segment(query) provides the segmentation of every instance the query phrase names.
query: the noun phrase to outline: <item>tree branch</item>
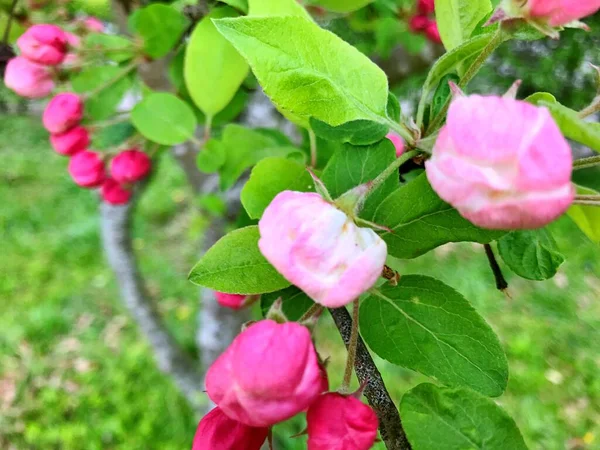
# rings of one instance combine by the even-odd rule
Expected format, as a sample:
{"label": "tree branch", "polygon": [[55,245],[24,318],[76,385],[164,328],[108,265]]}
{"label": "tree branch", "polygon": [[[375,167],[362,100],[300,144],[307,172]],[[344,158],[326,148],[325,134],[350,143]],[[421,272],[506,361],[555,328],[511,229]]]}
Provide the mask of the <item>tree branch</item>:
{"label": "tree branch", "polygon": [[[388,392],[380,373],[375,364],[362,338],[359,335],[355,363],[355,368],[359,381],[366,384],[364,393],[369,403],[377,414],[381,437],[388,450],[410,450],[411,448],[403,429],[399,413]],[[347,348],[350,342],[352,327],[352,319],[345,307],[329,310]]]}
{"label": "tree branch", "polygon": [[108,262],[116,277],[123,301],[152,347],[159,369],[163,372],[172,376],[177,387],[196,410],[200,410],[206,403],[202,394],[202,377],[196,366],[195,361],[181,349],[164,326],[161,319],[152,302],[141,279],[131,244],[130,227],[130,222],[133,205],[117,206],[100,203],[102,241]]}

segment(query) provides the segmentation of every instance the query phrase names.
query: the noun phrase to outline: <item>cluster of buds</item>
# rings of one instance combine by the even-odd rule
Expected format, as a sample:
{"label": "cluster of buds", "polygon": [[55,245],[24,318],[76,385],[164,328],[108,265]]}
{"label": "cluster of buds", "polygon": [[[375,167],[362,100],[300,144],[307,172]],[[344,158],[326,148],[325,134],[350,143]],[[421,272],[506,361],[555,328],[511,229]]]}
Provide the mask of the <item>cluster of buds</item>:
{"label": "cluster of buds", "polygon": [[329,392],[327,373],[316,352],[309,329],[300,324],[292,322],[280,323],[270,320],[263,320],[247,327],[209,369],[206,378],[206,391],[218,407],[203,418],[199,425],[194,439],[193,450],[232,449],[259,450],[269,434],[270,427],[305,411],[307,415],[308,450],[338,450],[347,449],[366,450],[372,447],[376,439],[378,422],[373,410],[353,396]]}
{"label": "cluster of buds", "polygon": [[437,44],[441,43],[441,39],[437,24],[434,17],[433,18],[435,9],[434,0],[418,0],[417,5],[417,12],[411,19],[409,24],[412,32],[424,34],[430,41]]}

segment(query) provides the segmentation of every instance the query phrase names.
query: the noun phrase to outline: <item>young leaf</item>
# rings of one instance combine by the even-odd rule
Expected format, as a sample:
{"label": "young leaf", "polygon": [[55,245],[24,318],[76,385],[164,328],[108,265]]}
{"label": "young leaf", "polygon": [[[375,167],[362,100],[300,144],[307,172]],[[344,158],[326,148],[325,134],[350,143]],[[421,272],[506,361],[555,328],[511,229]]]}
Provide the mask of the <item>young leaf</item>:
{"label": "young leaf", "polygon": [[448,242],[457,242],[468,241],[482,243],[488,243],[503,236],[506,232],[495,230],[486,230],[477,227],[464,218],[453,208],[439,197],[430,186],[425,174],[421,174],[416,178],[398,189],[390,195],[380,204],[371,220],[378,224],[386,226],[392,229],[394,233],[383,233],[382,237],[388,245],[389,254],[398,258],[414,258]]}
{"label": "young leaf", "polygon": [[197,124],[195,116],[189,105],[172,94],[164,93],[152,93],[135,106],[131,114],[131,118],[132,122],[136,128],[143,136],[152,141],[165,145],[174,145],[182,143],[193,137]]}
{"label": "young leaf", "polygon": [[85,115],[94,120],[104,120],[113,115],[117,107],[125,94],[130,88],[132,84],[132,80],[130,76],[126,76],[122,77],[110,85],[106,85],[109,81],[119,77],[124,69],[118,66],[104,66],[100,67],[94,67],[83,70],[71,80],[73,89],[77,93],[85,93],[95,91],[103,86],[107,86],[85,102]]}
{"label": "young leaf", "polygon": [[[359,147],[346,144],[339,147],[329,161],[323,172],[321,177],[333,198],[337,198],[349,190],[361,184],[371,181],[396,159],[394,145],[386,138],[375,145]],[[372,218],[378,205],[399,186],[398,177],[390,176],[381,186],[370,195],[365,203],[360,216],[368,220]]]}
{"label": "young leaf", "polygon": [[259,232],[257,226],[249,226],[231,232],[222,238],[206,252],[190,273],[189,280],[195,284],[221,292],[237,294],[261,294],[280,290],[290,285],[263,256],[258,249]]}
{"label": "young leaf", "polygon": [[172,7],[164,4],[155,3],[138,10],[135,14],[130,17],[129,24],[130,28],[136,34],[140,35],[144,41],[144,50],[147,55],[155,59],[165,56],[176,44],[187,27],[189,23],[186,17]]}
{"label": "young leaf", "polygon": [[248,13],[248,1],[246,0],[220,0],[221,2],[229,5],[244,13]]}
{"label": "young leaf", "polygon": [[291,160],[279,157],[273,157],[264,159],[257,164],[252,171],[250,178],[242,190],[241,195],[241,202],[250,218],[255,219],[259,219],[266,208],[277,194],[285,190],[308,192],[314,190],[314,184],[310,175],[305,166]]}
{"label": "young leaf", "polygon": [[390,119],[395,122],[399,123],[401,119],[401,107],[398,99],[394,93],[390,92],[388,94],[388,101],[386,109],[387,114]]}
{"label": "young leaf", "polygon": [[309,20],[312,20],[312,18],[301,4],[295,0],[279,0],[275,1],[271,0],[249,0],[249,16],[295,16],[302,17]]}
{"label": "young leaf", "polygon": [[215,139],[210,139],[198,153],[197,160],[197,164],[200,171],[204,173],[215,173],[225,164],[226,158],[226,152],[224,147],[221,142]]}
{"label": "young leaf", "polygon": [[403,275],[397,286],[384,285],[362,302],[360,309],[360,326],[363,337],[371,349],[381,357],[395,364],[423,373],[451,386],[465,386],[490,396],[500,396],[505,389],[508,379],[508,367],[506,357],[494,332],[460,293],[436,279],[417,275]]}
{"label": "young leaf", "polygon": [[[588,237],[593,242],[600,245],[600,208],[594,206],[578,205],[572,205],[567,212],[568,215]],[[577,193],[581,195],[599,195],[599,193],[594,190],[582,187],[577,187]]]}
{"label": "young leaf", "polygon": [[332,33],[301,17],[244,17],[235,19],[224,19],[214,20],[217,28],[237,49],[248,61],[265,92],[283,112],[291,113],[305,128],[311,116],[332,126],[336,126],[355,120],[363,119],[387,123],[386,110],[388,91],[387,78],[383,71],[367,57]]}
{"label": "young leaf", "polygon": [[296,321],[314,305],[314,301],[307,296],[303,291],[294,286],[291,286],[283,290],[262,295],[261,300],[261,311],[264,318],[273,304],[277,299],[281,298],[283,303],[282,305],[284,313],[289,320]]}
{"label": "young leaf", "polygon": [[205,115],[212,117],[224,109],[231,101],[249,72],[249,67],[245,60],[225,38],[218,32],[211,19],[237,16],[238,14],[234,9],[227,7],[221,7],[215,9],[198,23],[190,38],[185,55],[184,76],[187,89],[194,102]]}
{"label": "young leaf", "polygon": [[436,19],[444,47],[449,51],[457,47],[470,38],[472,33],[475,29],[480,21],[493,9],[490,0],[435,0],[435,7]]}
{"label": "young leaf", "polygon": [[320,6],[321,6],[331,11],[339,13],[346,13],[358,10],[373,2],[375,0],[319,0],[313,3]]}
{"label": "young leaf", "polygon": [[434,94],[432,99],[430,116],[431,118],[435,117],[440,113],[444,106],[451,96],[451,91],[450,87],[449,82],[453,82],[457,84],[461,79],[455,74],[451,73],[444,76],[441,80]]}
{"label": "young leaf", "polygon": [[442,446],[444,450],[528,450],[524,440],[514,420],[499,406],[495,402],[468,389],[451,389],[423,383],[404,394],[400,407],[402,422],[408,438],[415,449],[422,450],[439,450]]}
{"label": "young leaf", "polygon": [[331,126],[326,123],[312,117],[310,119],[310,126],[316,135],[329,141],[340,143],[347,143],[358,146],[363,145],[369,145],[377,142],[384,138],[390,129],[381,123],[365,120],[359,120],[348,122],[338,126]]}
{"label": "young leaf", "polygon": [[507,234],[498,241],[498,249],[502,258],[512,271],[523,278],[540,281],[552,278],[556,273],[559,267],[564,261],[564,256],[560,253],[556,243],[549,231],[545,229],[531,230],[515,231]]}

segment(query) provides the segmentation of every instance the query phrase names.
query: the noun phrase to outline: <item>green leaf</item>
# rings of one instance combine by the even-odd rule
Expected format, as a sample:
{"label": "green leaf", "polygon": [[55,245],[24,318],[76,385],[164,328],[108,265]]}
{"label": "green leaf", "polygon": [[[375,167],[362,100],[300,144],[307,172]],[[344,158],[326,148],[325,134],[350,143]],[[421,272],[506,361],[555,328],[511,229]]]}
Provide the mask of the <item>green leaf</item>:
{"label": "green leaf", "polygon": [[[112,116],[127,91],[131,88],[132,80],[130,76],[125,76],[106,87],[85,102],[85,114],[90,118],[97,121],[104,120]],[[94,91],[120,75],[124,69],[118,66],[103,66],[101,67],[92,67],[83,70],[71,80],[73,89],[77,93],[86,93]]]}
{"label": "green leaf", "polygon": [[231,187],[244,172],[264,158],[268,157],[277,156],[283,157],[294,155],[303,157],[298,149],[290,146],[282,146],[277,139],[264,133],[234,124],[230,124],[224,128],[221,138],[217,144],[210,144],[221,146],[225,155],[225,161],[219,169],[221,189],[225,190]]}
{"label": "green leaf", "polygon": [[319,0],[313,3],[320,6],[321,6],[331,11],[341,13],[345,13],[355,11],[364,7],[369,4],[375,0]]}
{"label": "green leaf", "polygon": [[418,123],[422,122],[426,103],[432,90],[438,86],[444,76],[456,70],[457,66],[463,62],[479,54],[489,43],[493,38],[493,34],[483,34],[474,37],[457,47],[441,56],[432,67],[423,86],[421,99],[419,105]]}
{"label": "green leaf", "polygon": [[244,13],[248,13],[248,1],[246,0],[220,0],[221,2],[229,5],[230,6],[235,8]]}
{"label": "green leaf", "polygon": [[259,219],[266,208],[271,202],[277,194],[285,190],[289,190],[303,192],[308,192],[314,190],[314,184],[312,179],[305,166],[291,160],[279,157],[265,158],[257,164],[252,171],[250,178],[242,190],[241,195],[241,202],[250,218],[255,219]]}
{"label": "green leaf", "polygon": [[146,97],[133,108],[131,115],[132,123],[143,136],[152,141],[165,145],[174,145],[182,143],[193,137],[197,126],[197,122],[193,112],[189,105],[172,94],[164,93],[152,93]]}
{"label": "green leaf", "polygon": [[371,349],[381,357],[393,363],[422,373],[448,385],[468,387],[490,396],[500,396],[505,389],[508,379],[508,367],[506,357],[494,332],[460,293],[436,279],[418,275],[403,275],[397,286],[384,285],[362,302],[360,309],[360,328],[363,337]]}
{"label": "green leaf", "polygon": [[563,134],[568,138],[587,146],[596,152],[600,152],[600,125],[597,123],[587,122],[580,118],[577,112],[558,103],[542,100],[538,101],[538,106],[544,106],[548,108]]}
{"label": "green leaf", "polygon": [[393,122],[399,123],[401,118],[401,109],[399,101],[395,94],[389,91],[388,96],[388,101],[386,109],[387,115]]}
{"label": "green leaf", "polygon": [[549,231],[545,229],[531,230],[515,231],[507,234],[498,241],[498,249],[501,256],[504,261],[510,268],[514,272],[521,277],[532,280],[545,280],[553,277],[556,273],[559,267],[564,261],[564,257],[560,252],[556,243]]}
{"label": "green leaf", "polygon": [[424,173],[397,190],[387,197],[378,207],[372,220],[377,224],[386,226],[392,229],[393,233],[383,233],[382,237],[388,245],[388,254],[398,258],[414,258],[448,242],[457,242],[468,241],[482,243],[488,243],[503,236],[506,231],[480,229],[461,216],[457,211],[438,197],[430,185]]}
{"label": "green leaf", "polygon": [[310,126],[317,136],[333,142],[344,143],[349,143],[355,145],[367,145],[375,143],[384,138],[390,129],[381,123],[365,120],[359,120],[348,122],[338,126],[331,126],[326,123],[314,118],[310,118]]}
{"label": "green leaf", "polygon": [[124,122],[101,128],[93,134],[93,144],[92,148],[101,150],[115,147],[121,144],[131,137],[136,131],[132,124],[128,122]]}
{"label": "green leaf", "polygon": [[435,7],[436,19],[444,47],[448,50],[452,50],[468,40],[480,21],[493,9],[490,0],[435,0]]}
{"label": "green leaf", "polygon": [[184,75],[187,89],[194,102],[206,116],[211,117],[223,110],[231,101],[249,72],[249,67],[245,60],[225,38],[218,32],[211,19],[237,16],[238,14],[234,9],[227,7],[221,7],[215,9],[199,22],[191,36],[187,48],[185,58]]}
{"label": "green leaf", "polygon": [[535,105],[540,106],[540,103],[543,102],[553,103],[557,103],[556,99],[552,94],[544,92],[538,92],[531,95],[524,99],[524,101],[528,102]]}
{"label": "green leaf", "polygon": [[444,76],[441,80],[434,94],[432,99],[430,116],[431,118],[435,117],[440,113],[444,106],[446,102],[450,99],[451,95],[451,91],[450,87],[449,82],[459,83],[460,79],[458,75],[450,73]]}
{"label": "green leaf", "polygon": [[[568,215],[588,237],[593,242],[600,245],[600,208],[595,206],[577,205],[572,205],[567,212]],[[577,193],[580,195],[599,195],[599,192],[588,188],[577,186]]]}
{"label": "green leaf", "polygon": [[425,383],[417,386],[404,395],[400,407],[402,422],[408,438],[415,450],[476,450],[528,450],[515,421],[493,401],[467,389],[451,389]]}
{"label": "green leaf", "polygon": [[[395,149],[391,141],[385,139],[374,145],[359,147],[346,144],[339,147],[329,161],[322,174],[321,178],[334,199],[340,196],[349,190],[357,186],[373,180],[388,166],[396,159]],[[399,186],[399,181],[397,177],[391,176],[377,189],[368,197],[360,214],[364,219],[371,220],[378,205]]]}
{"label": "green leaf", "polygon": [[295,0],[249,0],[249,16],[296,16],[306,18],[304,19],[312,20],[312,18],[301,4]]}
{"label": "green leaf", "polygon": [[370,59],[332,33],[322,29],[314,23],[300,17],[243,17],[235,19],[222,19],[214,21],[218,30],[228,39],[249,62],[263,89],[282,112],[292,114],[302,126],[307,127],[309,118],[313,117],[335,127],[354,120],[370,120],[387,123],[386,110],[388,95],[387,76]]}
{"label": "green leaf", "polygon": [[102,33],[91,33],[84,39],[84,49],[90,49],[99,50],[106,53],[107,57],[112,60],[117,62],[121,62],[132,59],[134,56],[134,50],[130,40],[121,36]]}
{"label": "green leaf", "polygon": [[147,55],[155,59],[163,57],[172,50],[179,41],[181,36],[186,29],[189,23],[186,17],[172,7],[164,4],[155,3],[138,10],[130,17],[129,26],[133,33],[141,36],[144,41],[144,50]]}
{"label": "green leaf", "polygon": [[219,140],[211,139],[204,146],[197,155],[197,163],[199,170],[205,173],[215,173],[225,164],[226,158],[226,152],[224,147]]}
{"label": "green leaf", "polygon": [[298,321],[302,316],[306,312],[314,305],[314,301],[307,296],[303,291],[294,286],[291,286],[283,290],[266,294],[261,297],[261,311],[264,318],[271,307],[276,300],[281,298],[283,303],[282,304],[283,312],[290,321]]}
{"label": "green leaf", "polygon": [[190,273],[189,278],[195,284],[221,292],[237,294],[261,294],[280,290],[290,285],[263,256],[258,249],[259,233],[257,226],[249,226],[231,232],[222,238],[206,252]]}

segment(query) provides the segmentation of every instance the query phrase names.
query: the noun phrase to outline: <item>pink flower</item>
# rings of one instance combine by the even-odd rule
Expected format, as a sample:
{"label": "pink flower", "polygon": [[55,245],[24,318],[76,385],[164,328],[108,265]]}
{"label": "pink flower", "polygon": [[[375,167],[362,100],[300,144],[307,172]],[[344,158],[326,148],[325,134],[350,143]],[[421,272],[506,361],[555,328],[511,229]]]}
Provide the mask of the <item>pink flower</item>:
{"label": "pink flower", "polygon": [[86,149],[89,145],[90,141],[90,137],[88,132],[84,127],[76,126],[61,134],[50,134],[50,141],[52,146],[57,153],[67,156],[71,156]]}
{"label": "pink flower", "polygon": [[600,0],[530,0],[524,3],[523,10],[525,15],[534,18],[540,18],[547,21],[549,25],[554,27],[561,26],[593,14],[600,9]]}
{"label": "pink flower", "polygon": [[418,10],[420,14],[425,15],[429,15],[434,13],[435,9],[434,0],[418,0],[417,7]]}
{"label": "pink flower", "polygon": [[261,428],[252,427],[248,426],[229,418],[219,407],[216,407],[205,416],[198,425],[191,450],[260,450],[268,435],[269,429],[265,427]]}
{"label": "pink flower", "polygon": [[324,385],[322,372],[320,368],[309,330],[305,327],[293,322],[279,324],[270,320],[263,320],[246,328],[208,370],[206,378],[206,387],[208,395],[223,411],[227,416],[246,425],[256,427],[267,427],[287,419],[306,409],[322,391]]}
{"label": "pink flower", "polygon": [[431,42],[439,44],[442,43],[441,36],[439,32],[438,26],[436,22],[432,20],[427,25],[424,31],[424,32],[426,36]]}
{"label": "pink flower", "polygon": [[410,30],[414,32],[424,31],[430,22],[430,19],[426,16],[421,15],[417,15],[413,17],[412,17],[409,23]]}
{"label": "pink flower", "polygon": [[83,103],[80,97],[72,93],[62,93],[55,96],[48,104],[43,114],[42,120],[45,128],[51,133],[55,134],[62,133],[77,125],[82,120],[83,114]]}
{"label": "pink flower", "polygon": [[69,46],[75,48],[79,48],[81,45],[81,41],[80,37],[74,34],[69,32],[65,32],[66,39]]}
{"label": "pink flower", "polygon": [[286,279],[300,288],[315,301],[327,307],[339,307],[349,303],[373,286],[382,273],[387,253],[386,244],[372,229],[357,227],[348,216],[317,194],[287,191],[283,191],[277,195],[265,211],[259,223],[260,238],[259,249],[266,258]]}
{"label": "pink flower", "polygon": [[83,187],[92,188],[102,185],[106,177],[104,163],[99,154],[95,152],[85,150],[75,154],[69,161],[68,170],[75,183]]}
{"label": "pink flower", "polygon": [[393,143],[393,144],[396,150],[396,156],[399,157],[404,153],[405,149],[405,144],[403,138],[398,135],[394,133],[390,133],[385,136]]}
{"label": "pink flower", "polygon": [[17,45],[21,51],[21,55],[32,61],[40,64],[53,66],[61,63],[65,57],[67,49],[67,38],[64,31],[58,26],[47,24],[39,24],[31,27],[22,35],[17,39]]}
{"label": "pink flower", "polygon": [[50,94],[55,86],[50,70],[46,67],[30,61],[23,57],[15,57],[10,60],[6,67],[4,79],[5,85],[19,95],[28,98],[41,98]]}
{"label": "pink flower", "polygon": [[258,297],[253,295],[252,296],[246,295],[229,294],[220,292],[215,292],[215,294],[217,301],[221,306],[236,310],[241,309],[254,301]]}
{"label": "pink flower", "polygon": [[110,167],[111,175],[116,181],[122,184],[127,184],[139,181],[146,177],[150,171],[152,165],[151,160],[146,153],[134,148],[124,151],[120,153],[112,159]]}
{"label": "pink flower", "polygon": [[571,184],[572,158],[570,147],[546,108],[537,107],[525,102],[503,97],[473,95],[454,99],[449,109],[447,123],[442,129],[435,145],[432,158],[426,162],[427,177],[438,195],[453,206],[466,218],[478,226],[493,229],[531,229],[544,226],[564,213],[574,199],[574,189]]}
{"label": "pink flower", "polygon": [[377,436],[378,420],[373,410],[368,406],[352,396],[346,396],[336,393],[328,393],[319,397],[308,409],[307,416],[308,450],[369,450],[374,444]]}
{"label": "pink flower", "polygon": [[105,27],[102,21],[95,17],[88,17],[82,21],[83,24],[86,29],[91,32],[96,32],[100,33],[104,32]]}
{"label": "pink flower", "polygon": [[103,183],[101,187],[100,193],[103,200],[108,203],[114,205],[120,205],[127,204],[131,197],[131,191],[127,190],[112,178],[106,178]]}

